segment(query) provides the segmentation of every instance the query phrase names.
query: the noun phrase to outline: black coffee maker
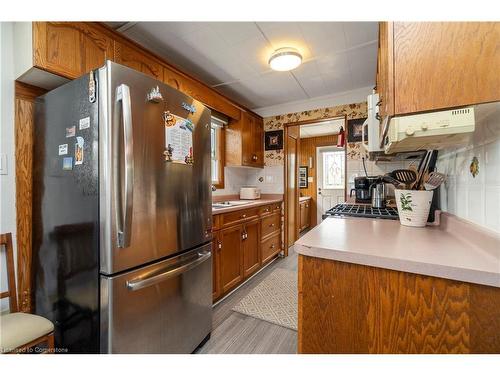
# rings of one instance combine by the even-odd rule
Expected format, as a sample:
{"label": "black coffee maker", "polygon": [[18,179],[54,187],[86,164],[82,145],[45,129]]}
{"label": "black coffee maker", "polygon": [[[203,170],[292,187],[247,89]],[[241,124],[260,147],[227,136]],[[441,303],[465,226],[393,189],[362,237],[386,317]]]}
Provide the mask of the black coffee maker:
{"label": "black coffee maker", "polygon": [[379,179],[379,176],[369,176],[365,177],[354,177],[354,189],[351,189],[350,193],[350,197],[352,197],[352,193],[355,192],[355,203],[366,203],[371,204],[371,193],[370,186]]}

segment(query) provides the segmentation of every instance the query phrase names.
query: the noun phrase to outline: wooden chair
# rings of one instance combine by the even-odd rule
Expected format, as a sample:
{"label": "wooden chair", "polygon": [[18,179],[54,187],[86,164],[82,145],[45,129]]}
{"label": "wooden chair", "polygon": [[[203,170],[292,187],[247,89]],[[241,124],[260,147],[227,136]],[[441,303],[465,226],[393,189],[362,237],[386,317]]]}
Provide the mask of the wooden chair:
{"label": "wooden chair", "polygon": [[0,247],[5,247],[6,251],[6,266],[8,282],[8,290],[0,293],[0,300],[9,296],[9,314],[0,315],[0,353],[29,353],[34,346],[46,343],[47,348],[45,352],[54,353],[54,324],[47,319],[36,315],[19,312],[18,307],[14,269],[13,250],[11,233],[0,234]]}

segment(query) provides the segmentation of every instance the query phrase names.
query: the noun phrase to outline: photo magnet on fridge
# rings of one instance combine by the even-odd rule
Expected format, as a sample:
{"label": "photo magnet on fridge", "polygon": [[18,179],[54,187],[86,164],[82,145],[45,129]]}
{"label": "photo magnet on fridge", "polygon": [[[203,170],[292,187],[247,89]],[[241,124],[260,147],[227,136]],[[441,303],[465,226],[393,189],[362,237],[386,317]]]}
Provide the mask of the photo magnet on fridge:
{"label": "photo magnet on fridge", "polygon": [[68,144],[62,144],[58,146],[58,155],[66,155],[68,152]]}
{"label": "photo magnet on fridge", "polygon": [[62,169],[65,170],[72,170],[73,168],[73,158],[71,157],[64,157],[63,160],[63,165]]}
{"label": "photo magnet on fridge", "polygon": [[83,164],[84,156],[84,138],[79,136],[75,138],[77,141],[75,145],[75,165],[79,165]]}
{"label": "photo magnet on fridge", "polygon": [[66,138],[74,137],[76,133],[76,126],[74,126],[66,128]]}
{"label": "photo magnet on fridge", "polygon": [[79,120],[79,130],[81,130],[86,129],[90,127],[90,117],[86,117]]}

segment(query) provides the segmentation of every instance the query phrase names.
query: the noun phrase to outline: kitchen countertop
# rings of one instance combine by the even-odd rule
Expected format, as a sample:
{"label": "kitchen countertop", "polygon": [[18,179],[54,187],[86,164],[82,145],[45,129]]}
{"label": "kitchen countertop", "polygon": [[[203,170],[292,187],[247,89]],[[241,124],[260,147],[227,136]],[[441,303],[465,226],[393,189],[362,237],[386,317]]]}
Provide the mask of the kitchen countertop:
{"label": "kitchen countertop", "polygon": [[[212,214],[214,215],[236,211],[244,209],[252,208],[269,204],[281,202],[283,201],[283,196],[279,194],[270,194],[268,195],[262,195],[260,199],[253,200],[249,200],[249,203],[247,204],[221,208],[212,208]],[[221,199],[221,197],[217,197],[217,200],[214,199],[214,202],[218,201],[231,200],[239,200],[239,198],[231,197],[232,198],[222,197],[225,199]]]}
{"label": "kitchen countertop", "polygon": [[500,235],[448,214],[442,213],[440,226],[428,226],[424,228],[407,227],[400,225],[400,221],[351,217],[339,218],[332,217],[326,219],[318,226],[314,228],[297,241],[294,246],[295,250],[302,255],[401,271],[492,286],[500,288]]}

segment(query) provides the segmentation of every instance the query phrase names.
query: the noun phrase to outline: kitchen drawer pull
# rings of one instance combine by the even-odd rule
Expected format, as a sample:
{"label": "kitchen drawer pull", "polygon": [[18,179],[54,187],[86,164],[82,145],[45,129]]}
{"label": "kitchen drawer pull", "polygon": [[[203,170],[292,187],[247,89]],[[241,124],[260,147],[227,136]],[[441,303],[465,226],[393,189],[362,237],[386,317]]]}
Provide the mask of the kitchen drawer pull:
{"label": "kitchen drawer pull", "polygon": [[176,268],[168,267],[165,272],[152,276],[144,275],[132,280],[127,281],[126,285],[128,289],[135,291],[158,283],[186,272],[202,263],[211,257],[211,252],[199,252],[197,255],[199,256],[194,260],[184,264]]}
{"label": "kitchen drawer pull", "polygon": [[275,225],[275,223],[273,223],[268,226],[270,227],[274,227]]}
{"label": "kitchen drawer pull", "polygon": [[246,214],[242,214],[241,216],[242,218],[246,218]]}

